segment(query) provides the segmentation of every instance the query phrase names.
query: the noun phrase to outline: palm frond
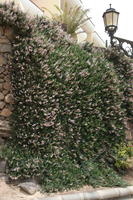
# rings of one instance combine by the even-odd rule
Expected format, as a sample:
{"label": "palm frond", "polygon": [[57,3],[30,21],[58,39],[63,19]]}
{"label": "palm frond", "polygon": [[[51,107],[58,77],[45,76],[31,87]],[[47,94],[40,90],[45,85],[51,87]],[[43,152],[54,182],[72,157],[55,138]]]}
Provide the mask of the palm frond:
{"label": "palm frond", "polygon": [[69,7],[67,2],[65,2],[64,8],[63,10],[58,7],[57,5],[55,6],[59,14],[52,14],[51,11],[49,11],[52,16],[53,20],[55,20],[59,22],[63,25],[64,28],[65,26],[65,31],[67,31],[67,33],[72,34],[76,32],[82,24],[83,24],[90,18],[87,15],[87,14],[89,10],[90,9],[82,10],[83,9],[79,6]]}

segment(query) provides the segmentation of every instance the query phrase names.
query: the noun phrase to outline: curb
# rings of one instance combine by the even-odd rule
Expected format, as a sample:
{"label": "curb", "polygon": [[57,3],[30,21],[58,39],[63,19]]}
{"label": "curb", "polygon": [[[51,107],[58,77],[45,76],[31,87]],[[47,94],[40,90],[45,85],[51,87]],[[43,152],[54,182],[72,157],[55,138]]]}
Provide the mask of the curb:
{"label": "curb", "polygon": [[49,197],[44,197],[32,199],[35,200],[104,200],[116,198],[127,197],[126,199],[131,198],[131,197],[133,194],[133,186],[129,186],[125,188],[114,188],[102,190],[98,190],[93,192],[81,192],[72,194],[60,195]]}

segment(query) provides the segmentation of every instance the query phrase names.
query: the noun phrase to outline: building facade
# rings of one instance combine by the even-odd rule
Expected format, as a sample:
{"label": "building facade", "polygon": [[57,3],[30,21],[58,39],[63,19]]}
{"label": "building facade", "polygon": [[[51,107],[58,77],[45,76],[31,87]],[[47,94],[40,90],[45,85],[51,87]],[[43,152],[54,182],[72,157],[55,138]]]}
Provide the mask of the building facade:
{"label": "building facade", "polygon": [[[78,6],[82,8],[80,9],[83,9],[83,5],[81,0],[1,0],[1,2],[10,2],[14,1],[16,5],[17,6],[24,12],[28,13],[31,17],[36,16],[36,15],[41,16],[45,15],[46,17],[50,18],[52,17],[50,13],[51,12],[54,14],[58,14],[58,11],[55,6],[56,4],[63,12],[65,2],[67,2],[67,5],[71,7]],[[78,43],[82,43],[86,41],[93,43],[94,46],[99,47],[105,47],[105,42],[100,36],[95,29],[95,27],[93,23],[89,18],[81,27],[77,32],[77,39]]]}
{"label": "building facade", "polygon": [[[95,27],[92,21],[90,20],[89,20],[84,23],[84,25],[79,29],[81,30],[77,31],[81,33],[77,34],[78,41],[79,43],[87,41],[91,43],[93,43],[94,46],[99,47],[105,47],[105,43],[95,29]],[[61,9],[62,9],[63,11],[65,2],[67,2],[68,6],[72,7],[76,6],[80,6],[82,10],[83,7],[82,2],[79,0],[30,0],[41,9],[44,10],[45,15],[49,17],[51,17],[50,13],[47,11],[49,10],[53,13],[57,14],[56,13],[58,12],[54,5],[56,5]]]}

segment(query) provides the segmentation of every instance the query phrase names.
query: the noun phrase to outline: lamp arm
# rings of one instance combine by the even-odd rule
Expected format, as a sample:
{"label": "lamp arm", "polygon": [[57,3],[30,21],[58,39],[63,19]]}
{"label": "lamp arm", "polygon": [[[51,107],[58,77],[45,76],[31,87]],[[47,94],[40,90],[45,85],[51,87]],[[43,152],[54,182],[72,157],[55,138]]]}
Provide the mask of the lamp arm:
{"label": "lamp arm", "polygon": [[111,37],[110,35],[110,42],[112,47],[116,47],[124,52],[126,56],[131,57],[129,58],[133,58],[133,41],[127,40],[122,38],[116,37],[112,35]]}

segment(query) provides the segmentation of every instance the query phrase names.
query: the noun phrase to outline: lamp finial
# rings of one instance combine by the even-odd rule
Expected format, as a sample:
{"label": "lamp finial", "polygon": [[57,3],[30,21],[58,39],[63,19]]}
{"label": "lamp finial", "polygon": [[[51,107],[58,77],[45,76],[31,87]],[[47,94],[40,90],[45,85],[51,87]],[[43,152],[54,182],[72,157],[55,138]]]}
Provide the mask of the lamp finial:
{"label": "lamp finial", "polygon": [[111,5],[113,4],[108,4],[110,5],[110,9],[111,9]]}

